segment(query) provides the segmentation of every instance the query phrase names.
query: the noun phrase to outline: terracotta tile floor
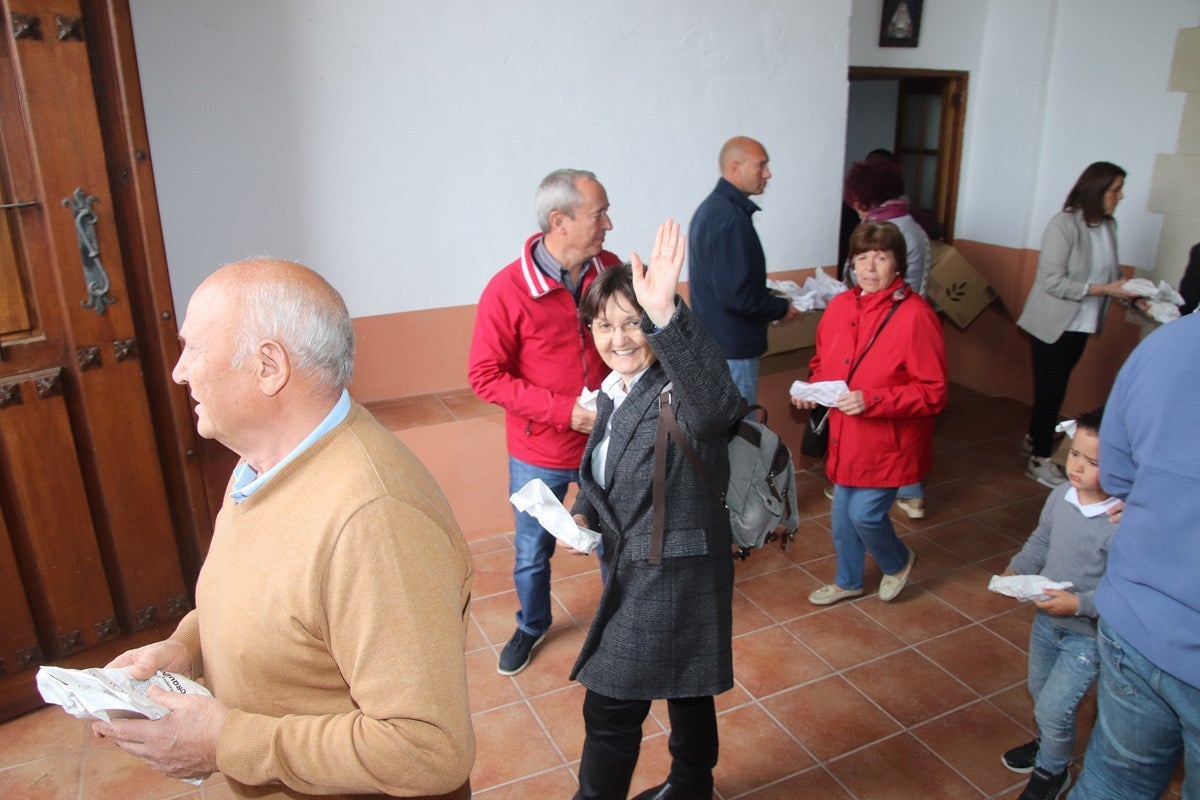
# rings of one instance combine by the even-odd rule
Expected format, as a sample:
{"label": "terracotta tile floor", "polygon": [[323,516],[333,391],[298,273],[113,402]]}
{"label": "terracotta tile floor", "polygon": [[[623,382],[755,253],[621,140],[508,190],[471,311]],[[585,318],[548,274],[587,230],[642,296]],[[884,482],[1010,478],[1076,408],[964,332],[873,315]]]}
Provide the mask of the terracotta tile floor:
{"label": "terracotta tile floor", "polygon": [[[800,473],[801,534],[788,553],[768,549],[739,564],[735,598],[735,688],[717,699],[722,744],[715,789],[722,800],[969,798],[1015,798],[1025,781],[1000,765],[1001,752],[1030,738],[1030,702],[1024,687],[1025,649],[1032,611],[986,591],[987,576],[1000,570],[1034,525],[1046,491],[1024,477],[1019,448],[1027,410],[1018,403],[954,387],[949,407],[938,420],[935,465],[928,483],[928,517],[917,522],[892,514],[901,535],[919,552],[913,583],[895,603],[883,604],[873,595],[821,609],[806,603],[807,592],[831,578],[834,563],[821,476]],[[528,670],[512,678],[495,672],[496,657],[514,628],[511,529],[502,416],[464,391],[375,405],[374,412],[431,467],[454,507],[476,558],[476,581],[466,653],[478,751],[472,782],[479,800],[570,798],[582,740],[582,687],[566,680],[601,589],[595,560],[562,552],[553,558],[554,627]],[[111,798],[115,800],[229,797],[219,775],[197,788],[159,777],[111,745],[91,740],[84,725],[49,707],[0,726],[0,798]],[[657,702],[648,721],[634,792],[661,781],[669,766],[665,706]],[[774,426],[794,441],[799,426],[781,403],[769,403]],[[790,373],[763,375],[763,397],[783,397]],[[1081,721],[1080,752],[1095,715],[1090,702]],[[876,569],[867,576],[869,589],[880,579]],[[1178,778],[1166,797],[1179,797]]]}

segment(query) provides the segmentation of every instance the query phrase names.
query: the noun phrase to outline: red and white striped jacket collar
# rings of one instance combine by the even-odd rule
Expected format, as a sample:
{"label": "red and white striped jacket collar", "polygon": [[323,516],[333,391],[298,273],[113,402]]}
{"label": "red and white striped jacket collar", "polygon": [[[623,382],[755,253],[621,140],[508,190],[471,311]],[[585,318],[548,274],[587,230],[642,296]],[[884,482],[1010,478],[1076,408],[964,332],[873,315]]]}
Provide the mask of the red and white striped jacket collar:
{"label": "red and white striped jacket collar", "polygon": [[[521,263],[521,272],[532,298],[537,299],[557,288],[562,288],[562,284],[546,275],[535,263],[533,257],[534,250],[544,234],[539,232],[532,235],[526,242],[522,252]],[[605,269],[598,254],[585,267],[581,274],[581,280],[587,273],[588,269],[595,269],[598,274]]]}

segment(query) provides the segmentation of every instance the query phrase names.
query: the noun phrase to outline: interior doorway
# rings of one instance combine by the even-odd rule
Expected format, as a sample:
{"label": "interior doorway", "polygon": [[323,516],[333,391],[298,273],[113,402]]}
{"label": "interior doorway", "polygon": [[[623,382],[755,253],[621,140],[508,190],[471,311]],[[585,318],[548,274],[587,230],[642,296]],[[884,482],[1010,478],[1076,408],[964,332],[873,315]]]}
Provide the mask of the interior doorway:
{"label": "interior doorway", "polygon": [[861,160],[873,149],[884,148],[897,154],[904,171],[906,191],[911,203],[934,216],[942,225],[947,243],[953,241],[967,94],[968,73],[960,71],[851,67],[846,136],[846,171],[852,162]]}

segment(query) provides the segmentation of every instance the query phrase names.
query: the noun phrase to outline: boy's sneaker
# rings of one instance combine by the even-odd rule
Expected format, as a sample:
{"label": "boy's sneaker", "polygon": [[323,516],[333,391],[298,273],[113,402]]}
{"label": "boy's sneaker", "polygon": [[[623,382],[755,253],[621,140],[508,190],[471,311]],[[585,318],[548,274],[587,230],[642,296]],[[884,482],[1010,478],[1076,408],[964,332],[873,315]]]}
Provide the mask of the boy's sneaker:
{"label": "boy's sneaker", "polygon": [[1039,768],[1034,768],[1030,780],[1026,788],[1018,798],[1018,800],[1057,800],[1064,794],[1070,783],[1070,777],[1069,770],[1065,769],[1061,772],[1056,774],[1049,773]]}
{"label": "boy's sneaker", "polygon": [[518,628],[500,654],[497,670],[502,675],[516,675],[528,666],[531,660],[533,649],[540,645],[545,638],[545,634],[535,637]]}
{"label": "boy's sneaker", "polygon": [[1053,489],[1067,481],[1066,477],[1060,467],[1049,458],[1030,457],[1027,463],[1026,476],[1049,488]]}
{"label": "boy's sneaker", "polygon": [[1036,759],[1040,746],[1040,739],[1035,739],[1027,743],[1011,749],[1003,754],[1002,761],[1005,767],[1014,772],[1025,774],[1032,772],[1036,763]]}

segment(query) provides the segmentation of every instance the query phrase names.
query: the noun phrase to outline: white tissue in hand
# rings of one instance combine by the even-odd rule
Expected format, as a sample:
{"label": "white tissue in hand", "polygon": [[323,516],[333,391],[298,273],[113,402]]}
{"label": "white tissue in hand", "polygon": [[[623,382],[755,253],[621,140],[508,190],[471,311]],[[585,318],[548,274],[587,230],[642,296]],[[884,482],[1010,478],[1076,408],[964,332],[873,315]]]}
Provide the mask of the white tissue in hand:
{"label": "white tissue in hand", "polygon": [[789,392],[791,397],[806,401],[815,402],[826,407],[834,407],[838,397],[849,391],[847,383],[843,380],[827,381],[820,381],[812,383],[796,380],[791,386]]}
{"label": "white tissue in hand", "polygon": [[590,411],[597,412],[597,404],[598,390],[591,390],[584,387],[577,401],[580,406]]}
{"label": "white tissue in hand", "polygon": [[179,694],[196,694],[211,698],[211,693],[203,686],[185,677],[161,670],[146,681],[131,678],[128,668],[101,669],[97,668],[80,670],[43,666],[35,676],[38,688],[45,702],[59,705],[71,715],[82,719],[93,718],[108,722],[112,719],[131,718],[159,719],[169,713],[168,709],[147,697],[148,687],[155,686]]}
{"label": "white tissue in hand", "polygon": [[595,549],[601,539],[599,533],[577,525],[572,516],[543,481],[536,477],[510,496],[510,501],[518,511],[529,513],[551,534],[571,547],[582,552],[590,552]]}
{"label": "white tissue in hand", "polygon": [[1046,600],[1050,597],[1045,593],[1045,589],[1066,590],[1075,585],[1071,582],[1057,582],[1040,575],[1014,575],[1012,576],[992,576],[988,585],[989,590],[1024,601],[1035,600]]}

